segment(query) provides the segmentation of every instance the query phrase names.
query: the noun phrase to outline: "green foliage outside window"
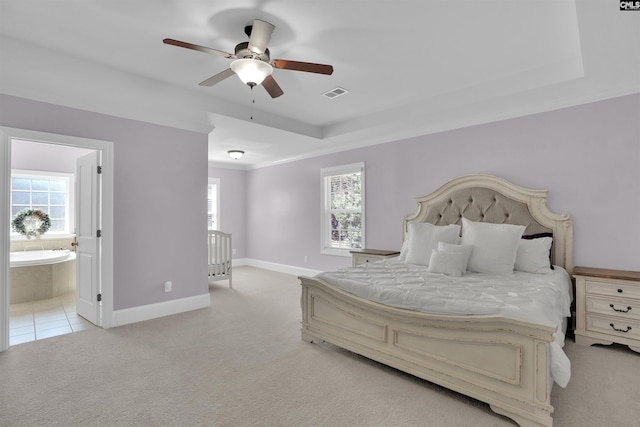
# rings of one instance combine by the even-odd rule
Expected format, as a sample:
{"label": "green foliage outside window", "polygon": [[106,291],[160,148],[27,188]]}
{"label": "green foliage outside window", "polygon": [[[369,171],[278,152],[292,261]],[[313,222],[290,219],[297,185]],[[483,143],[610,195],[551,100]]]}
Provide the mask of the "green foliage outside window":
{"label": "green foliage outside window", "polygon": [[335,248],[353,249],[362,247],[362,218],[361,214],[362,192],[362,176],[361,172],[356,172],[340,175],[335,175],[330,177],[330,183],[331,197],[330,201],[331,217],[331,246]]}

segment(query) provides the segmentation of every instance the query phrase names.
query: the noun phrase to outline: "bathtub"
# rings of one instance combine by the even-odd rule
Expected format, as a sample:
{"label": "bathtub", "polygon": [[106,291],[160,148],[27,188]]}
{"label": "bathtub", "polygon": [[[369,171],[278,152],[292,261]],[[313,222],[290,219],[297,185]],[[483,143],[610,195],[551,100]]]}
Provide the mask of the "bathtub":
{"label": "bathtub", "polygon": [[74,260],[76,256],[75,252],[66,249],[62,250],[38,250],[18,252],[10,252],[10,267],[21,267],[54,264]]}
{"label": "bathtub", "polygon": [[30,250],[19,252],[10,252],[10,303],[15,304],[48,299],[64,295],[76,291],[76,253],[69,250]]}

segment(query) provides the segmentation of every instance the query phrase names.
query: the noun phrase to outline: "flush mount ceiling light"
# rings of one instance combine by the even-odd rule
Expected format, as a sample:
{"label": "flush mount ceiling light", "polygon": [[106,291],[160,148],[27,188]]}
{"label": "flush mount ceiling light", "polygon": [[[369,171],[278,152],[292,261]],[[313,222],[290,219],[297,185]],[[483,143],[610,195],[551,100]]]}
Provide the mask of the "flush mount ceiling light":
{"label": "flush mount ceiling light", "polygon": [[232,159],[237,160],[241,158],[244,154],[244,151],[238,150],[229,150],[227,153]]}
{"label": "flush mount ceiling light", "polygon": [[267,76],[271,75],[273,71],[273,67],[269,64],[259,59],[244,58],[233,61],[230,65],[231,70],[233,70],[243,82],[251,87],[261,84]]}

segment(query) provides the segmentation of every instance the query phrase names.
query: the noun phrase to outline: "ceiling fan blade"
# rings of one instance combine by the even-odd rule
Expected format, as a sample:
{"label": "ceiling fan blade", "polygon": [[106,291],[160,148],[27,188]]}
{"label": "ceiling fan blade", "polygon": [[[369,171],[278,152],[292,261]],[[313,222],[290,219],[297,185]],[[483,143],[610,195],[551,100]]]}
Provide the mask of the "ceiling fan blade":
{"label": "ceiling fan blade", "polygon": [[270,62],[274,68],[316,73],[330,75],[333,73],[333,66],[324,64],[309,63],[305,62],[293,61],[280,59],[276,59]]}
{"label": "ceiling fan blade", "polygon": [[198,51],[210,54],[218,55],[222,56],[226,58],[236,58],[236,55],[231,53],[226,52],[215,49],[197,45],[168,38],[166,38],[162,41],[166,44],[172,45],[180,47]]}
{"label": "ceiling fan blade", "polygon": [[262,85],[272,98],[276,98],[284,94],[281,88],[275,80],[271,75],[270,75],[266,77],[262,83]]}
{"label": "ceiling fan blade", "polygon": [[253,52],[259,54],[263,54],[266,50],[275,26],[265,21],[255,19],[251,30],[250,38],[248,44],[248,49]]}
{"label": "ceiling fan blade", "polygon": [[233,70],[230,68],[227,69],[199,83],[200,86],[212,86],[231,76],[235,74]]}

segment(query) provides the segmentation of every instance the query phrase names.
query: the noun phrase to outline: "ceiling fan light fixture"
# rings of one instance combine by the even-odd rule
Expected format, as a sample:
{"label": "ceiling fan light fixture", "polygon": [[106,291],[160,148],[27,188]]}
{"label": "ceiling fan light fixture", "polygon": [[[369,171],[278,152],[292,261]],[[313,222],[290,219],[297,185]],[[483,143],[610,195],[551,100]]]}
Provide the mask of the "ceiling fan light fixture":
{"label": "ceiling fan light fixture", "polygon": [[230,67],[244,83],[252,87],[261,84],[267,76],[271,75],[273,71],[273,67],[268,63],[258,59],[245,58],[234,60],[230,65]]}
{"label": "ceiling fan light fixture", "polygon": [[244,151],[240,150],[229,150],[227,153],[232,159],[237,160],[239,159],[244,155]]}
{"label": "ceiling fan light fixture", "polygon": [[233,53],[168,38],[163,39],[163,43],[219,56],[229,59],[235,59],[228,68],[199,83],[200,86],[212,86],[235,74],[246,84],[251,88],[257,85],[262,85],[271,98],[277,98],[285,93],[272,76],[273,68],[319,74],[332,75],[333,69],[332,65],[279,59],[271,60],[270,53],[268,47],[275,25],[259,19],[254,19],[253,24],[245,26],[245,33],[249,36],[249,40],[236,45]]}

